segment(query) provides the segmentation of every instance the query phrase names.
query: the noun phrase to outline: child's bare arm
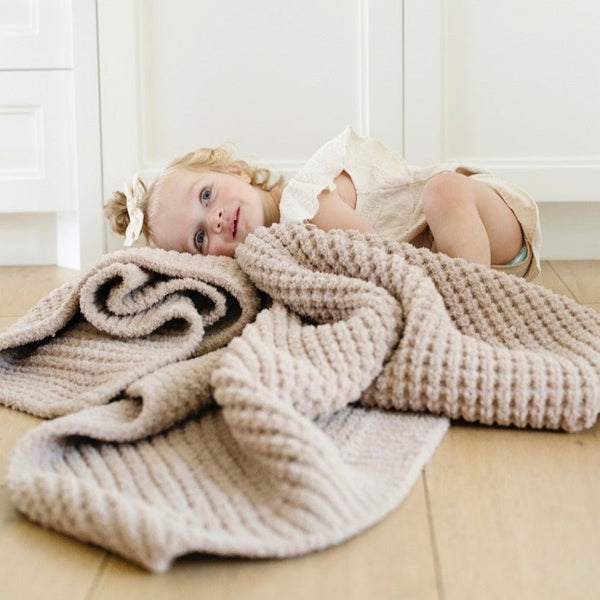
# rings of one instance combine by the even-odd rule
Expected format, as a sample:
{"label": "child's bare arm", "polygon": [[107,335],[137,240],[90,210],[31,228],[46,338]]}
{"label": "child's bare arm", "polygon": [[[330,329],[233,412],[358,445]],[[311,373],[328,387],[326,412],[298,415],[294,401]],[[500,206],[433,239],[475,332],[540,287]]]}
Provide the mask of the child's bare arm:
{"label": "child's bare arm", "polygon": [[311,222],[321,229],[325,230],[334,229],[354,229],[363,232],[374,232],[373,227],[355,211],[352,207],[347,204],[337,190],[332,191],[324,190],[318,197],[320,204],[319,210]]}

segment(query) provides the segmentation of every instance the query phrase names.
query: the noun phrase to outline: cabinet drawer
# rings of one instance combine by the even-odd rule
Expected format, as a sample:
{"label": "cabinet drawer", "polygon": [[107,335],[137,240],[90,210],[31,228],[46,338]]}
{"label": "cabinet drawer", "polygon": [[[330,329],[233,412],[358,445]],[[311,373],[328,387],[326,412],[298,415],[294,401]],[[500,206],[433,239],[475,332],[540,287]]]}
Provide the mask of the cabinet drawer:
{"label": "cabinet drawer", "polygon": [[62,68],[72,68],[71,0],[0,0],[0,69],[5,70],[15,69]]}
{"label": "cabinet drawer", "polygon": [[68,71],[37,71],[0,72],[0,212],[54,212],[74,209],[74,149],[72,73]]}

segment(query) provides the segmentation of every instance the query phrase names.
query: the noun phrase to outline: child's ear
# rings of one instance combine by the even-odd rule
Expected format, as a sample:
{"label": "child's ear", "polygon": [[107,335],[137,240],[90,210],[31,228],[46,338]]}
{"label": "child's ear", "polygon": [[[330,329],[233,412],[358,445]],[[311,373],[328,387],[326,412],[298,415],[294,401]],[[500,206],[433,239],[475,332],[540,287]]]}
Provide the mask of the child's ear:
{"label": "child's ear", "polygon": [[246,183],[250,183],[251,179],[250,175],[241,169],[237,167],[233,166],[230,166],[228,170],[230,174],[238,177],[245,181]]}

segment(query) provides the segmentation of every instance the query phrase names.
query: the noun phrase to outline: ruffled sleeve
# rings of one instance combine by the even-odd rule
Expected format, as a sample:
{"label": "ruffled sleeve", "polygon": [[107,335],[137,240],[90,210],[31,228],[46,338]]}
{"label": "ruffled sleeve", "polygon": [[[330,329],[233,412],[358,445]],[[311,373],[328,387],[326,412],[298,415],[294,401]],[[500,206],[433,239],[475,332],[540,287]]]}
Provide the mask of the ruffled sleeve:
{"label": "ruffled sleeve", "polygon": [[280,203],[280,222],[286,224],[301,223],[314,217],[319,209],[318,195],[325,190],[334,191],[336,187],[334,180],[345,168],[348,140],[354,130],[348,125],[339,135],[322,146],[307,162],[304,166],[287,184],[283,192]]}

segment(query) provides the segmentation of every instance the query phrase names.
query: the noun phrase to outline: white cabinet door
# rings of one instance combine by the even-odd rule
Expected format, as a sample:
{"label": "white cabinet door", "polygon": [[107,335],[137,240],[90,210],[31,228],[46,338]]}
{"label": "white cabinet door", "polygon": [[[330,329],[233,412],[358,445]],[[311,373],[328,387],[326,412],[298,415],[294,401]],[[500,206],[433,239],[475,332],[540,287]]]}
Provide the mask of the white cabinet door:
{"label": "white cabinet door", "polygon": [[71,0],[0,0],[0,70],[15,69],[72,68],[71,34]]}
{"label": "white cabinet door", "polygon": [[[402,151],[402,3],[395,0],[363,0],[341,3],[336,0],[304,0],[300,3],[269,0],[218,2],[211,0],[100,0],[98,6],[104,186],[107,195],[135,171],[150,180],[172,157],[200,146],[217,145],[227,141],[235,143],[241,156],[285,175],[293,174],[319,145],[339,132],[348,123]],[[116,248],[122,241],[109,234],[109,248]]]}
{"label": "white cabinet door", "polygon": [[0,71],[0,213],[13,212],[53,212],[75,210],[74,194],[73,105],[72,77],[70,71]]}
{"label": "white cabinet door", "polygon": [[502,0],[404,0],[405,40],[405,155],[413,163],[430,163],[455,160],[479,163],[528,190],[541,202],[600,201],[600,2],[585,0]]}

